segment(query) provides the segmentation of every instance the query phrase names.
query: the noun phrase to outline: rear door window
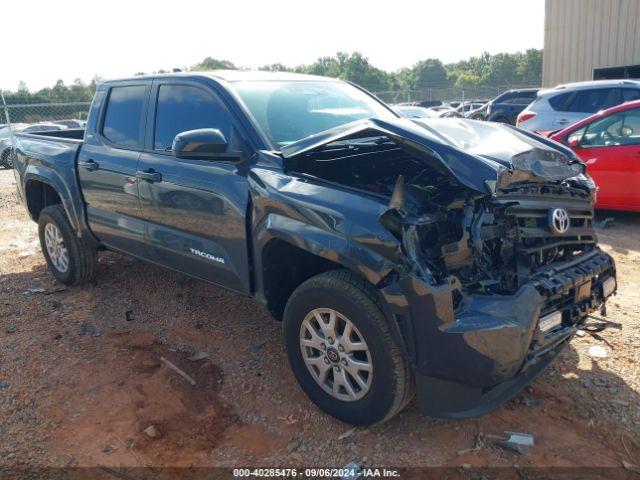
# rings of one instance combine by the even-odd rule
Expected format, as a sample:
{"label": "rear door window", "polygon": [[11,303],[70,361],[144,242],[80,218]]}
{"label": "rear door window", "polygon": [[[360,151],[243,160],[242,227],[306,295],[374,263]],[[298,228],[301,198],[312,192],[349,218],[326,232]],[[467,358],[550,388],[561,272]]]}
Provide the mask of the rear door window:
{"label": "rear door window", "polygon": [[570,92],[566,92],[549,98],[548,102],[555,111],[566,111],[565,106],[570,99],[573,94]]}
{"label": "rear door window", "polygon": [[117,145],[130,148],[134,148],[140,146],[140,141],[142,129],[142,119],[146,88],[144,85],[113,87],[110,92],[105,114],[102,131],[103,136],[111,142]]}
{"label": "rear door window", "polygon": [[533,92],[520,92],[513,102],[514,104],[527,105],[528,105],[535,100],[536,96],[536,92],[531,91]]}
{"label": "rear door window", "polygon": [[621,90],[622,98],[622,102],[625,102],[632,101],[640,99],[640,89],[626,88],[622,89]]}
{"label": "rear door window", "polygon": [[212,128],[219,129],[228,140],[231,128],[231,120],[229,112],[219,99],[211,92],[195,86],[183,85],[164,84],[159,86],[155,123],[154,150],[170,151],[175,136],[185,131],[206,128]]}
{"label": "rear door window", "polygon": [[609,89],[601,88],[597,89],[581,90],[576,92],[574,96],[564,110],[569,112],[588,113],[595,113],[600,110],[608,108],[617,105],[619,101],[618,89],[610,88]]}

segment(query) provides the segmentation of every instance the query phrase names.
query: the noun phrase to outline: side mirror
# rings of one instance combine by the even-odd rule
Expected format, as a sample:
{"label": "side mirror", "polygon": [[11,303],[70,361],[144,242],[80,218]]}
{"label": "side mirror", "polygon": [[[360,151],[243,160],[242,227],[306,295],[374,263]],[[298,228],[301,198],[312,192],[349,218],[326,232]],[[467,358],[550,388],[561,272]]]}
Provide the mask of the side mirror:
{"label": "side mirror", "polygon": [[572,138],[568,141],[567,145],[571,148],[578,148],[580,144],[580,140],[577,138]]}
{"label": "side mirror", "polygon": [[179,158],[190,159],[212,159],[223,155],[227,152],[228,144],[226,139],[219,129],[197,129],[180,133],[173,139],[172,150],[173,155]]}

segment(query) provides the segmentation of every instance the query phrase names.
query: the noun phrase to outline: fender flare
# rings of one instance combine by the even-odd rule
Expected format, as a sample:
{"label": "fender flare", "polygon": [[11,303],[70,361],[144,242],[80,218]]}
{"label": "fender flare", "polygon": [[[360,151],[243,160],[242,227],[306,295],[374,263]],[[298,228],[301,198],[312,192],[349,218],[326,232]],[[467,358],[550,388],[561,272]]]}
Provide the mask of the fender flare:
{"label": "fender flare", "polygon": [[28,208],[27,189],[27,184],[31,181],[35,181],[43,183],[51,187],[59,196],[68,219],[73,229],[78,236],[82,237],[84,232],[88,231],[85,220],[84,212],[80,211],[83,200],[78,196],[76,199],[65,181],[55,172],[49,169],[39,167],[30,164],[22,177],[23,201],[28,210],[32,220],[36,221]]}

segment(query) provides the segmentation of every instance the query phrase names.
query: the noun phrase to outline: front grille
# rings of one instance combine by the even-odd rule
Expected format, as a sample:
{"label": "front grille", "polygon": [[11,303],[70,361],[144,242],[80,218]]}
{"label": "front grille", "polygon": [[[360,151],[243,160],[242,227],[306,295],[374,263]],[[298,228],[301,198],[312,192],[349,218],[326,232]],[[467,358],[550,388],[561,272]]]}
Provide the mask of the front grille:
{"label": "front grille", "polygon": [[[589,203],[575,204],[568,206],[556,202],[542,203],[537,200],[534,205],[529,205],[525,202],[520,202],[507,208],[505,214],[513,219],[513,224],[516,230],[516,253],[519,265],[530,273],[559,260],[566,261],[578,254],[592,249],[596,242],[596,236],[593,226],[593,211]],[[550,226],[549,212],[558,207],[564,208],[569,215],[570,223],[568,230],[561,234],[554,232]]]}

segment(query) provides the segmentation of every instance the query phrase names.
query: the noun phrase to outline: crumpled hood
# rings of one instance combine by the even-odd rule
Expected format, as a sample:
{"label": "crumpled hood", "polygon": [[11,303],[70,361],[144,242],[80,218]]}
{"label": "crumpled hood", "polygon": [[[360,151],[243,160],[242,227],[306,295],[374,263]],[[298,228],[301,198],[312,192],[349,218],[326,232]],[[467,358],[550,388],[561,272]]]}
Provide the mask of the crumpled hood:
{"label": "crumpled hood", "polygon": [[385,136],[400,145],[411,154],[431,165],[449,173],[464,185],[482,193],[492,193],[497,189],[517,182],[556,182],[577,176],[585,171],[585,167],[570,150],[554,142],[507,125],[456,118],[408,120],[400,118],[396,120],[369,119],[356,121],[307,137],[282,148],[281,155],[286,159],[293,158],[335,142],[370,137]]}

